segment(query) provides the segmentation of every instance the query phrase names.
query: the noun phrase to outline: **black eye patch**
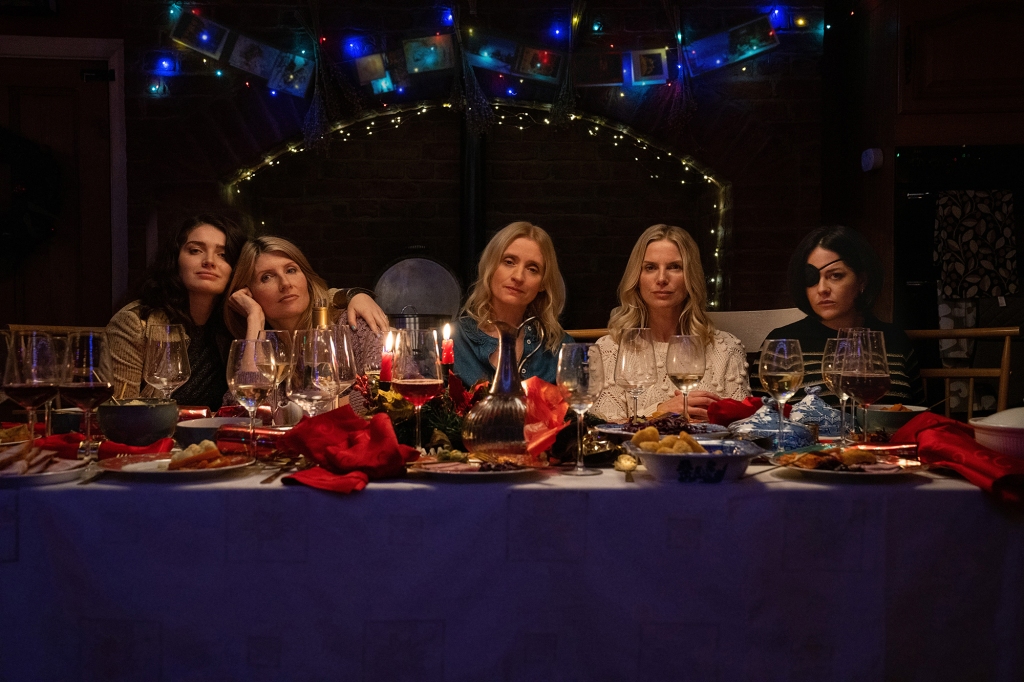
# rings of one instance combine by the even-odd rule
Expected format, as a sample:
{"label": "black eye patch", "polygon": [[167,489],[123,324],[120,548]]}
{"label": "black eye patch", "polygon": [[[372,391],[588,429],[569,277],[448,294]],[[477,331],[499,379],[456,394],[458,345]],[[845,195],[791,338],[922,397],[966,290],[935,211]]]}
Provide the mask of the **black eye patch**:
{"label": "black eye patch", "polygon": [[805,265],[804,270],[805,286],[809,288],[817,285],[820,278],[820,271],[842,260],[841,257],[818,268],[808,263]]}

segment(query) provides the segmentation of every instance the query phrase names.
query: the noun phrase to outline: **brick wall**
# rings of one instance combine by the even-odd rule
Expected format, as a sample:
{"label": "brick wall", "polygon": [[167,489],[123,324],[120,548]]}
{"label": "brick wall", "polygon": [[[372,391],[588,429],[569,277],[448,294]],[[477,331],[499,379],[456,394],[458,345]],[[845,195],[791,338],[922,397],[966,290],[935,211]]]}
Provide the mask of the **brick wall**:
{"label": "brick wall", "polygon": [[[821,36],[814,32],[781,33],[781,47],[756,58],[692,79],[697,110],[684,127],[666,127],[654,91],[581,90],[580,109],[631,126],[677,156],[690,155],[731,186],[730,247],[725,255],[728,308],[745,309],[788,305],[782,278],[790,249],[798,238],[819,223],[821,212]],[[451,111],[436,109],[399,128],[349,142],[334,141],[324,157],[309,152],[287,156],[246,185],[231,209],[253,218],[255,228],[295,239],[331,284],[370,285],[388,263],[414,246],[458,269],[459,123]],[[486,143],[486,222],[490,230],[516,219],[529,219],[547,228],[555,239],[571,298],[567,326],[603,326],[614,303],[614,291],[629,249],[639,232],[654,222],[674,222],[703,235],[713,214],[713,195],[681,184],[682,168],[666,166],[656,179],[622,147],[613,147],[606,134],[596,139],[579,127],[560,132],[540,124],[526,127],[496,126]],[[130,274],[137,284],[146,264],[148,224],[167,234],[182,216],[223,203],[222,181],[287,140],[298,140],[306,103],[293,97],[269,97],[260,83],[247,88],[237,72],[218,79],[187,53],[167,99],[148,97],[144,73],[128,74]],[[355,1],[323,11],[324,34],[334,41],[355,25],[415,34],[432,15],[407,3]],[[254,1],[243,3],[211,3],[203,8],[213,18],[286,48],[295,40],[295,3]],[[661,3],[636,1],[593,5],[628,48],[662,45],[670,34]],[[546,1],[481,5],[477,25],[516,36],[543,38],[555,10]],[[130,3],[124,14],[128,62],[137,65],[143,51],[168,43],[162,3]],[[758,16],[758,7],[712,2],[683,11],[684,33],[695,39]],[[446,100],[447,85],[439,85],[431,100]],[[710,244],[701,241],[706,260]]]}

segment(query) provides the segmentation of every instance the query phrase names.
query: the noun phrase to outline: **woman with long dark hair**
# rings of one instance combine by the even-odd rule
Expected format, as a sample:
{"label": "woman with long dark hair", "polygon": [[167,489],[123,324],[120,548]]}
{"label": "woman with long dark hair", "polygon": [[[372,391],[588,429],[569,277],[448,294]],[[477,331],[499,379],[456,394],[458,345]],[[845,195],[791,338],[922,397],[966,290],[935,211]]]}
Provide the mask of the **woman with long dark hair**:
{"label": "woman with long dark hair", "polygon": [[156,397],[157,391],[142,381],[147,329],[150,325],[182,324],[187,334],[187,350],[191,371],[190,379],[171,394],[179,404],[208,406],[212,409],[218,408],[226,391],[226,355],[232,338],[223,321],[224,294],[246,236],[238,225],[222,215],[201,214],[186,219],[161,249],[143,285],[140,298],[124,307],[112,317],[106,328],[113,364],[114,395],[119,398]]}

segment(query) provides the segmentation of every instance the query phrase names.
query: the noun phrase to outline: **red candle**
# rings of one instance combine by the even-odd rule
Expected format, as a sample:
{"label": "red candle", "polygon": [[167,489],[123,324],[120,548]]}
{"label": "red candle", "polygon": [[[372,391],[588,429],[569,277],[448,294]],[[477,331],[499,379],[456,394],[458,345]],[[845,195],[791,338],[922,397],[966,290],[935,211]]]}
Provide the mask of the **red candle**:
{"label": "red candle", "polygon": [[390,330],[386,338],[384,350],[381,359],[381,368],[379,380],[383,382],[388,382],[392,381],[393,348],[394,344],[394,335]]}
{"label": "red candle", "polygon": [[453,340],[450,338],[451,330],[450,324],[446,323],[443,329],[443,337],[441,359],[441,364],[454,364],[454,357]]}

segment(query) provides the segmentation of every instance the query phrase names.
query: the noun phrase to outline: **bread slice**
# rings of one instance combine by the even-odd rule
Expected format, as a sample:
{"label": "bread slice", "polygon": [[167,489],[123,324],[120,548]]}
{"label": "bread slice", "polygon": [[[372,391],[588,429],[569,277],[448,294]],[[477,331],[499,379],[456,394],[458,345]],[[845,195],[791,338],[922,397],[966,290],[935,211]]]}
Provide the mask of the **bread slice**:
{"label": "bread slice", "polygon": [[169,470],[185,468],[195,468],[197,464],[204,461],[219,458],[221,454],[214,443],[208,440],[205,440],[200,443],[192,445],[180,452],[173,455],[171,461],[168,466]]}

